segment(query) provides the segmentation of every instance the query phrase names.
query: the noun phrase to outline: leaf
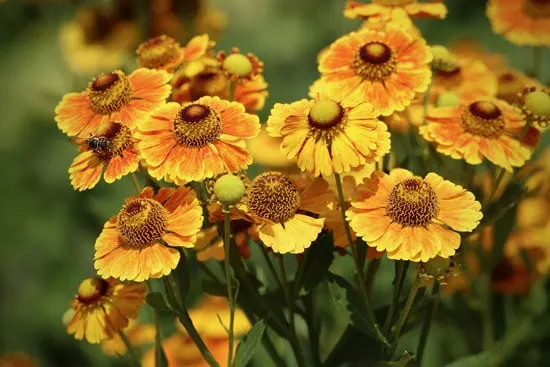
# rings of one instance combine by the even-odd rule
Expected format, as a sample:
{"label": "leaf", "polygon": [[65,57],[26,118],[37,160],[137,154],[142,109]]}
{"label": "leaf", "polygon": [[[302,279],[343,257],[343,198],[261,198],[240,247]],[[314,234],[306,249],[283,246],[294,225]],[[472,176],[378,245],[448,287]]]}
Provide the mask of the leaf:
{"label": "leaf", "polygon": [[259,320],[254,324],[252,328],[239,344],[237,350],[235,358],[235,367],[244,367],[250,362],[262,340],[266,327],[264,320]]}
{"label": "leaf", "polygon": [[481,353],[461,358],[449,364],[445,365],[445,367],[490,367],[494,365],[489,364],[491,360],[491,351],[486,351]]}
{"label": "leaf", "polygon": [[162,294],[157,292],[153,292],[146,295],[146,300],[149,305],[150,305],[155,309],[160,311],[169,312],[173,310],[168,306],[168,305]]}
{"label": "leaf", "polygon": [[[307,255],[303,258],[304,263],[299,265],[303,267],[301,278],[299,274],[296,286],[299,287],[299,296],[303,296],[310,292],[326,275],[334,257],[333,250],[333,245],[331,241],[321,241],[315,244],[309,249]],[[301,272],[299,268],[298,274]]]}
{"label": "leaf", "polygon": [[408,366],[410,362],[414,360],[414,356],[407,351],[405,351],[398,361],[387,361],[379,362],[376,367],[404,367]]}

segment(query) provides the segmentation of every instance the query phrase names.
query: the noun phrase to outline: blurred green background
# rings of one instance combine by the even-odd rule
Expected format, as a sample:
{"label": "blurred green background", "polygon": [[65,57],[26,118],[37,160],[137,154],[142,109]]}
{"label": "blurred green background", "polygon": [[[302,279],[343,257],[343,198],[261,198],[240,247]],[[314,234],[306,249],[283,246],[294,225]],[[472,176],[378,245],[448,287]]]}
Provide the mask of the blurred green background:
{"label": "blurred green background", "polygon": [[[73,74],[64,60],[58,39],[60,27],[74,16],[79,7],[98,4],[109,5],[109,0],[87,1],[34,1],[0,0],[0,112],[0,202],[1,206],[0,227],[0,354],[12,351],[23,351],[37,358],[43,366],[92,366],[109,364],[96,347],[77,342],[65,333],[61,318],[82,279],[94,275],[92,261],[94,241],[106,219],[117,212],[124,196],[134,192],[129,178],[125,178],[113,185],[100,184],[92,191],[77,194],[70,186],[67,170],[75,154],[75,149],[57,129],[54,120],[54,109],[64,93],[82,91],[91,76]],[[246,52],[253,52],[264,61],[270,95],[261,116],[264,120],[273,103],[292,101],[306,96],[308,85],[317,78],[316,63],[317,52],[341,35],[357,27],[360,22],[347,20],[342,15],[344,0],[218,0],[210,2],[226,13],[229,21],[227,28],[219,37],[217,48],[228,50],[235,46]],[[446,0],[450,15],[446,21],[421,21],[419,25],[428,42],[446,44],[465,36],[476,38],[489,50],[505,54],[512,66],[525,70],[530,64],[531,50],[513,46],[491,32],[485,13],[485,1]],[[134,1],[135,8],[148,7],[148,1]],[[147,23],[146,16],[137,12],[142,25]],[[550,75],[545,69],[547,80]]]}

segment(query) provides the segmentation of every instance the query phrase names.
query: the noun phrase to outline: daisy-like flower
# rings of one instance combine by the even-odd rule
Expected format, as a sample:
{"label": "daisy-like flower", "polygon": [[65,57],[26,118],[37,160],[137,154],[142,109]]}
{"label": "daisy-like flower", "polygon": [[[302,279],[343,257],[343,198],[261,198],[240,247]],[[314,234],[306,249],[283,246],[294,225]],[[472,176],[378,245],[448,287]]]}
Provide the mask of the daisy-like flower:
{"label": "daisy-like flower", "polygon": [[497,98],[504,100],[511,104],[516,104],[522,106],[521,101],[524,96],[523,92],[528,88],[533,87],[536,89],[543,89],[543,85],[537,80],[529,77],[520,71],[512,68],[503,68],[497,72],[498,84],[498,89]]}
{"label": "daisy-like flower", "polygon": [[444,107],[432,109],[426,117],[427,125],[419,127],[420,134],[427,140],[435,143],[438,152],[449,156],[455,159],[463,159],[469,164],[475,165],[481,164],[484,158],[496,165],[502,167],[508,171],[512,171],[513,167],[521,167],[531,155],[530,149],[522,145],[520,141],[516,139],[525,124],[523,117],[515,108],[504,101],[496,99],[483,99],[462,104],[456,107]]}
{"label": "daisy-like flower", "polygon": [[447,14],[447,9],[444,3],[439,1],[426,3],[420,3],[416,0],[372,0],[372,3],[367,4],[357,1],[351,0],[346,3],[344,11],[344,16],[351,19],[367,19],[371,22],[397,22],[407,25],[412,23],[411,18],[431,18],[444,19]]}
{"label": "daisy-like flower", "polygon": [[381,172],[376,172],[367,183],[358,188],[358,196],[346,213],[352,229],[370,245],[380,251],[386,251],[388,258],[425,262],[436,256],[446,258],[452,256],[460,245],[461,237],[457,231],[470,232],[477,226],[482,217],[481,206],[472,193],[434,173],[429,173],[424,179],[415,176],[409,171],[402,169],[393,169],[389,175]]}
{"label": "daisy-like flower", "polygon": [[370,104],[356,98],[330,99],[330,88],[321,93],[315,100],[302,100],[289,104],[275,104],[267,123],[267,131],[271,137],[282,138],[281,151],[290,159],[296,158],[298,167],[303,171],[311,172],[316,176],[322,175],[326,176],[336,173],[348,172],[355,167],[379,160],[390,150],[390,135],[385,124],[377,119],[377,114]]}
{"label": "daisy-like flower", "polygon": [[139,140],[138,147],[151,175],[157,179],[165,179],[179,183],[190,181],[199,181],[226,172],[234,172],[244,169],[252,163],[252,158],[245,148],[244,139],[252,139],[258,134],[260,127],[258,116],[246,113],[243,104],[231,102],[215,97],[206,96],[190,103],[180,104],[172,102],[160,107],[147,119],[139,122],[136,136]]}
{"label": "daisy-like flower", "polygon": [[543,129],[550,125],[550,89],[543,88],[535,86],[531,86],[524,89],[519,96],[519,105],[527,120],[536,126]]}
{"label": "daisy-like flower", "polygon": [[134,283],[121,283],[115,279],[103,279],[95,277],[84,280],[80,285],[77,293],[71,303],[74,312],[67,325],[67,332],[73,335],[78,340],[86,339],[89,343],[97,343],[111,338],[122,329],[128,326],[129,319],[137,319],[140,306],[145,303],[146,290],[144,284]]}
{"label": "daisy-like flower", "polygon": [[269,136],[264,125],[262,127],[257,137],[247,141],[247,148],[253,157],[254,163],[268,169],[273,169],[289,171],[297,171],[296,163],[296,159],[287,159],[285,154],[279,150],[283,139]]}
{"label": "daisy-like flower", "polygon": [[[130,320],[129,324],[123,331],[131,345],[136,346],[152,343],[154,342],[156,333],[155,325],[151,324],[140,324],[134,320]],[[127,350],[127,347],[119,334],[115,334],[111,339],[106,340],[101,343],[101,348],[104,353],[109,356],[120,356],[126,354]]]}
{"label": "daisy-like flower", "polygon": [[508,41],[518,45],[550,45],[550,13],[550,3],[543,0],[490,0],[487,5],[487,14],[494,32],[498,34],[502,34]]}
{"label": "daisy-like flower", "polygon": [[111,218],[105,225],[95,244],[94,265],[99,275],[105,278],[112,277],[124,280],[144,281],[150,278],[158,278],[169,274],[178,264],[180,257],[178,247],[192,248],[196,239],[196,235],[201,229],[203,217],[201,208],[194,191],[186,187],[175,188],[161,188],[156,195],[151,187],[146,187],[140,194],[128,198],[117,216]]}
{"label": "daisy-like flower", "polygon": [[70,136],[77,136],[86,137],[90,134],[95,132],[101,124],[110,121],[117,121],[132,129],[138,121],[143,119],[155,108],[163,104],[170,93],[171,89],[169,84],[170,76],[167,72],[141,68],[126,76],[123,72],[118,70],[111,73],[101,74],[94,78],[85,91],[80,93],[70,93],[64,96],[62,100],[55,109],[55,119],[60,130]]}
{"label": "daisy-like flower", "polygon": [[[223,261],[225,257],[223,238],[219,234],[217,226],[213,225],[201,231],[197,236],[197,240],[195,246],[198,261],[206,261],[212,259],[219,261]],[[249,259],[251,254],[250,249],[248,246],[248,238],[252,236],[255,240],[259,240],[254,224],[243,220],[234,220],[232,219],[230,223],[231,225],[231,233],[237,245],[239,253],[243,259]],[[221,213],[221,208],[218,209]]]}
{"label": "daisy-like flower", "polygon": [[93,188],[99,181],[102,175],[107,183],[111,183],[125,175],[138,169],[139,163],[139,157],[129,128],[117,122],[110,122],[101,126],[96,134],[87,139],[81,147],[85,150],[75,158],[69,169],[69,173],[72,186],[76,190],[81,191]]}
{"label": "daisy-like flower", "polygon": [[218,53],[217,58],[219,62],[219,69],[230,81],[241,82],[245,80],[251,81],[258,77],[263,71],[263,62],[260,61],[258,57],[250,53],[244,55],[240,53],[238,48],[233,48],[230,54],[227,55],[222,51]]}
{"label": "daisy-like flower", "polygon": [[140,67],[170,71],[180,66],[185,61],[191,61],[203,56],[210,48],[214,46],[214,42],[209,39],[208,35],[205,34],[194,37],[183,47],[174,39],[165,35],[158,36],[150,39],[141,44],[136,50],[137,58],[137,62]]}
{"label": "daisy-like flower", "polygon": [[464,37],[451,44],[450,51],[455,55],[465,59],[472,59],[481,61],[485,65],[492,71],[499,71],[502,69],[507,67],[507,61],[504,55],[487,51],[475,38]]}
{"label": "daisy-like flower", "polygon": [[[322,83],[318,84],[323,88],[330,88],[333,95],[349,95],[353,98],[360,100],[365,100],[372,104],[376,113],[387,116],[396,111],[401,111],[410,104],[416,94],[425,92],[430,82],[431,73],[429,64],[432,58],[429,48],[424,39],[411,37],[408,33],[398,28],[394,25],[386,25],[385,30],[379,29],[364,28],[357,32],[353,32],[340,38],[333,43],[319,61],[319,70],[322,76]],[[309,92],[315,95],[318,91],[314,88]]]}

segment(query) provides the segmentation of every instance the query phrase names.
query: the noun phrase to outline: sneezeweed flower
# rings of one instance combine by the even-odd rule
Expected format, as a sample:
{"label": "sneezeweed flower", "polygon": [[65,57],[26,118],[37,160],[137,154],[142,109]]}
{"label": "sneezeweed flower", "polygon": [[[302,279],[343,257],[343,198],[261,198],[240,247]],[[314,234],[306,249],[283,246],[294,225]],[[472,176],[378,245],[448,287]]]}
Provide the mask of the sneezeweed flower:
{"label": "sneezeweed flower", "polygon": [[174,39],[165,35],[158,36],[150,39],[139,45],[136,51],[137,57],[137,62],[138,66],[153,69],[171,71],[178,67],[185,61],[191,61],[199,58],[205,55],[210,48],[214,46],[213,40],[211,42],[207,34],[194,37],[183,47]]}
{"label": "sneezeweed flower", "polygon": [[444,258],[452,256],[460,245],[461,237],[457,232],[470,232],[476,227],[482,217],[481,206],[472,193],[434,173],[430,173],[423,179],[404,169],[393,169],[389,175],[381,172],[375,173],[368,182],[358,188],[358,196],[346,214],[352,228],[369,246],[374,247],[379,251],[386,251],[388,259],[419,261],[425,262],[437,256]]}
{"label": "sneezeweed flower", "polygon": [[493,30],[496,34],[500,34],[512,43],[519,45],[550,45],[550,39],[547,34],[550,34],[550,5],[547,1],[535,0],[490,0],[487,4],[487,14]]}
{"label": "sneezeweed flower", "polygon": [[180,258],[178,247],[190,248],[194,246],[196,235],[201,228],[203,219],[202,211],[194,191],[186,187],[174,188],[161,188],[156,195],[151,187],[146,187],[140,194],[127,198],[120,212],[105,223],[103,230],[96,241],[95,248],[94,265],[99,275],[103,277],[112,277],[124,280],[144,281],[150,278],[158,278],[169,274],[177,265]]}
{"label": "sneezeweed flower", "polygon": [[[131,319],[127,327],[123,329],[123,332],[132,346],[140,346],[145,344],[154,343],[156,332],[155,325],[151,324],[140,324],[134,320]],[[127,347],[119,334],[115,334],[111,339],[106,340],[101,343],[101,348],[104,354],[111,356],[118,356],[125,355],[127,351]]]}
{"label": "sneezeweed flower", "polygon": [[542,84],[535,79],[529,77],[518,70],[510,68],[503,68],[497,72],[498,86],[497,98],[504,100],[511,104],[516,104],[520,105],[522,92],[529,87],[543,88]]}
{"label": "sneezeweed flower", "polygon": [[540,128],[546,128],[550,123],[550,90],[539,88],[534,86],[523,89],[519,97],[519,105],[527,120],[532,124]]}
{"label": "sneezeweed flower", "polygon": [[78,340],[85,340],[90,343],[97,343],[111,338],[117,333],[128,325],[130,319],[137,319],[140,306],[145,303],[146,290],[144,285],[139,283],[121,283],[115,279],[103,279],[95,277],[84,280],[79,286],[78,291],[71,303],[74,313],[66,326],[68,333],[73,335]]}
{"label": "sneezeweed flower", "polygon": [[219,70],[230,80],[236,82],[241,82],[246,80],[250,81],[253,80],[263,73],[263,62],[260,61],[258,57],[250,53],[246,55],[239,53],[239,48],[233,48],[230,54],[228,56],[222,51],[218,53],[217,58],[219,62]]}
{"label": "sneezeweed flower", "polygon": [[273,169],[289,171],[297,170],[296,159],[287,159],[286,154],[282,152],[280,147],[284,138],[278,138],[269,136],[264,125],[262,127],[258,135],[253,139],[247,140],[247,148],[253,158],[254,163],[266,169]]}
{"label": "sneezeweed flower", "polygon": [[129,128],[117,122],[109,122],[100,127],[96,134],[87,139],[81,146],[85,150],[75,158],[69,169],[69,173],[72,186],[76,190],[81,191],[93,188],[99,181],[102,175],[106,183],[112,183],[116,180],[129,173],[136,171],[139,166],[139,158],[134,139]]}
{"label": "sneezeweed flower", "polygon": [[516,138],[525,124],[523,117],[515,108],[504,101],[488,98],[462,104],[456,107],[444,107],[432,109],[426,117],[428,124],[419,128],[420,134],[427,140],[435,143],[438,152],[449,156],[455,159],[463,159],[469,164],[476,165],[481,164],[485,158],[495,165],[502,167],[509,171],[516,167],[521,167],[531,155],[531,151]]}
{"label": "sneezeweed flower", "polygon": [[86,137],[97,130],[100,125],[109,121],[118,121],[132,130],[137,122],[147,117],[150,112],[157,107],[164,104],[170,93],[170,86],[167,84],[171,75],[164,71],[150,70],[141,67],[128,76],[118,70],[96,76],[85,91],[80,93],[70,93],[64,96],[62,100],[55,109],[55,119],[60,130],[70,136]]}
{"label": "sneezeweed flower", "polygon": [[407,25],[411,23],[411,18],[431,18],[444,19],[447,14],[447,9],[443,2],[435,1],[437,2],[421,3],[416,0],[373,0],[372,3],[367,4],[357,1],[351,0],[346,3],[344,11],[344,16],[353,19],[367,19],[371,22],[389,22],[391,21]]}
{"label": "sneezeweed flower", "polygon": [[301,170],[310,172],[316,176],[347,172],[356,167],[379,160],[390,151],[390,135],[385,124],[377,119],[377,114],[370,104],[356,98],[332,99],[328,88],[317,96],[315,100],[302,100],[289,104],[275,104],[267,123],[267,131],[271,137],[282,138],[281,151],[286,154],[288,159],[297,159],[297,165]]}
{"label": "sneezeweed flower", "polygon": [[[401,111],[410,104],[416,94],[425,92],[430,82],[431,73],[429,64],[432,59],[431,53],[424,39],[411,37],[408,33],[392,25],[386,25],[385,30],[379,29],[364,28],[357,32],[353,32],[340,38],[334,42],[320,60],[318,68],[322,76],[321,80],[334,95],[346,95],[359,100],[365,100],[372,104],[376,112],[385,116],[389,115],[395,111]],[[316,95],[316,89],[309,92]]]}
{"label": "sneezeweed flower", "polygon": [[505,56],[499,53],[492,53],[483,48],[483,47],[477,39],[473,38],[469,38],[462,38],[455,42],[450,47],[450,51],[457,56],[461,58],[479,60],[492,71],[497,72],[507,67],[507,62]]}
{"label": "sneezeweed flower", "polygon": [[240,171],[252,163],[252,158],[245,148],[244,140],[253,138],[258,134],[260,127],[258,116],[246,113],[243,104],[231,102],[215,97],[206,96],[190,103],[180,104],[171,102],[155,110],[149,118],[139,122],[136,136],[139,141],[138,147],[152,177],[182,183],[189,181],[199,181],[222,173]]}

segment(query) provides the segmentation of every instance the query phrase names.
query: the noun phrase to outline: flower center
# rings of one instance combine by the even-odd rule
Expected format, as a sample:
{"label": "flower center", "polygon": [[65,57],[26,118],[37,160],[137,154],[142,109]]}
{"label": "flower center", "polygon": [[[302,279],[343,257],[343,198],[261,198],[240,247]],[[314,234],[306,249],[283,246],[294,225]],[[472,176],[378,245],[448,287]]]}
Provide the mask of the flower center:
{"label": "flower center", "polygon": [[436,73],[436,83],[441,86],[448,90],[454,89],[460,86],[463,81],[463,76],[461,67],[456,67],[448,71],[444,70],[438,70]]}
{"label": "flower center", "polygon": [[248,206],[250,211],[257,216],[271,221],[277,223],[283,223],[292,217],[298,209],[300,201],[299,193],[295,185],[289,179],[279,172],[267,172],[257,176],[253,181],[248,196]]}
{"label": "flower center", "polygon": [[229,81],[225,75],[214,69],[208,69],[193,77],[190,81],[189,93],[192,99],[195,100],[201,97],[209,95],[210,96],[218,96],[226,100],[229,96]]}
{"label": "flower center", "polygon": [[158,202],[152,199],[144,198],[136,198],[126,203],[117,216],[117,228],[121,236],[125,241],[126,245],[132,249],[142,249],[152,244],[161,239],[165,232],[167,225],[167,213],[165,208]]}
{"label": "flower center", "polygon": [[431,222],[437,215],[439,211],[439,206],[435,191],[428,183],[417,177],[404,180],[395,186],[390,193],[387,209],[387,213],[392,220],[404,226],[424,226]]}
{"label": "flower center", "polygon": [[550,94],[539,90],[531,92],[526,95],[524,101],[525,106],[532,114],[540,116],[546,117],[550,116]]}
{"label": "flower center", "polygon": [[132,143],[132,136],[129,128],[117,122],[110,122],[101,132],[99,136],[93,136],[88,139],[88,147],[101,159],[110,159],[116,156],[122,156],[125,149],[129,147]]}
{"label": "flower center", "polygon": [[78,288],[78,300],[83,303],[88,304],[94,303],[102,297],[106,295],[109,288],[109,285],[107,281],[101,278],[93,277],[94,278],[89,278],[82,281]]}
{"label": "flower center", "polygon": [[364,79],[372,81],[380,81],[385,79],[392,74],[396,66],[396,61],[392,51],[387,45],[381,42],[369,42],[359,48],[354,58],[352,66],[356,73]]}
{"label": "flower center", "polygon": [[130,101],[133,93],[132,87],[123,72],[119,71],[116,71],[112,73],[101,74],[93,79],[89,86],[89,97],[92,110],[99,114],[109,114],[118,111]]}
{"label": "flower center", "polygon": [[504,129],[505,125],[501,110],[494,104],[488,101],[477,101],[470,104],[468,108],[464,108],[462,114],[462,122],[465,130],[472,134],[488,138],[495,138],[499,137]]}
{"label": "flower center", "polygon": [[308,116],[309,122],[310,125],[316,128],[323,129],[327,129],[337,125],[343,120],[344,115],[344,111],[342,107],[337,102],[330,100],[319,100],[312,106]]}
{"label": "flower center", "polygon": [[395,6],[395,7],[408,5],[416,2],[416,0],[372,0],[373,3],[384,6]]}
{"label": "flower center", "polygon": [[524,0],[524,11],[533,18],[545,18],[550,17],[550,0]]}
{"label": "flower center", "polygon": [[194,148],[200,148],[214,141],[220,136],[221,126],[220,116],[211,108],[205,105],[195,103],[182,108],[178,113],[174,121],[174,131],[175,139],[179,144]]}
{"label": "flower center", "polygon": [[523,89],[525,85],[525,80],[523,80],[513,73],[508,71],[506,71],[498,75],[498,89],[497,98],[505,100],[510,103],[515,103],[518,99],[518,95]]}
{"label": "flower center", "polygon": [[164,67],[168,64],[178,59],[180,52],[180,44],[173,39],[164,35],[163,35],[149,39],[138,47],[136,52],[138,57],[138,61],[139,65],[152,69],[159,69]]}
{"label": "flower center", "polygon": [[253,70],[253,66],[249,58],[244,55],[236,53],[230,55],[223,61],[222,66],[226,71],[238,77],[244,77],[250,74]]}

